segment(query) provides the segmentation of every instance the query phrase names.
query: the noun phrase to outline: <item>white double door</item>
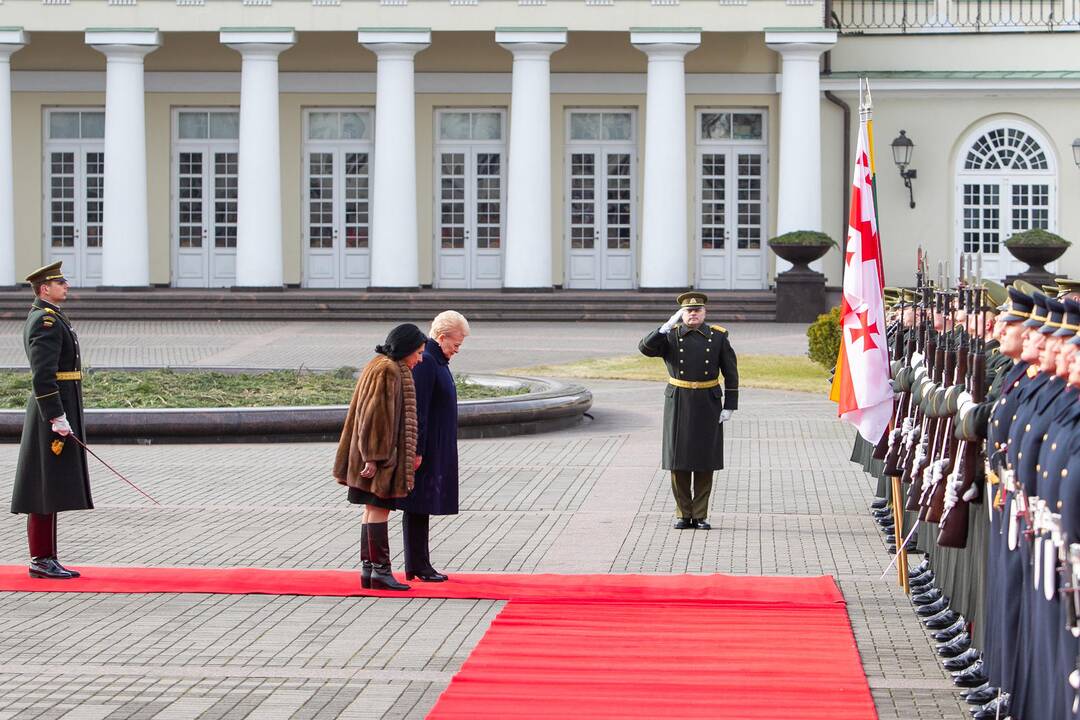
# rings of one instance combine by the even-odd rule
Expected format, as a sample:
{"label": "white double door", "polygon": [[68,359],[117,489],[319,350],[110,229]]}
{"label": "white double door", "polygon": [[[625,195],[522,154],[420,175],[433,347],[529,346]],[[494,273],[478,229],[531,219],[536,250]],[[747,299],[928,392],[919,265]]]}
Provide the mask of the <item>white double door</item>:
{"label": "white double door", "polygon": [[635,152],[632,145],[608,145],[591,147],[574,144],[568,151],[566,160],[568,197],[566,223],[568,244],[567,251],[566,288],[629,289],[635,286],[634,243],[637,233],[635,214],[636,178]]}
{"label": "white double door", "polygon": [[77,141],[50,144],[46,152],[45,167],[47,200],[44,219],[46,255],[48,262],[62,261],[64,275],[72,286],[92,286],[101,284],[102,272],[104,162],[104,148],[100,141]]}
{"label": "white double door", "polygon": [[[1040,179],[972,175],[962,177],[957,187],[958,201],[961,211],[957,221],[958,241],[956,245],[959,254],[981,255],[982,276],[996,281],[1023,272],[1027,265],[1013,257],[1003,244],[1012,234],[1031,229],[1055,230],[1054,197],[1056,193],[1055,181],[1050,178]],[[1056,270],[1056,262],[1046,266],[1051,273]],[[959,256],[954,258],[954,267],[958,267]]]}
{"label": "white double door", "polygon": [[178,287],[226,287],[235,284],[236,267],[238,173],[238,149],[235,141],[218,144],[178,143],[174,156],[173,220],[174,272],[174,285]]}
{"label": "white double door", "polygon": [[304,285],[316,288],[339,287],[367,287],[370,283],[371,268],[370,253],[370,179],[371,157],[370,144],[342,144],[311,146],[305,152],[304,247]]}
{"label": "white double door", "polygon": [[503,242],[505,222],[505,149],[499,144],[481,144],[471,145],[444,145],[436,148],[436,246],[437,286],[443,288],[501,288],[503,277]]}
{"label": "white double door", "polygon": [[765,206],[766,156],[762,148],[713,147],[699,150],[697,160],[697,286],[703,289],[760,289],[765,287],[766,266],[765,237],[766,210]]}

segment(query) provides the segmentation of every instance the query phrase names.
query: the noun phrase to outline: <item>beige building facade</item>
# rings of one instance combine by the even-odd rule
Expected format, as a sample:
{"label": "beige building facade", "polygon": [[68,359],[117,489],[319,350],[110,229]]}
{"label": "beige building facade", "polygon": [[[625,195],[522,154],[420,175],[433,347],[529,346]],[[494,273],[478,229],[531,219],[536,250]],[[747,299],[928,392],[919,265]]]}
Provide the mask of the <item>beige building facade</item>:
{"label": "beige building facade", "polygon": [[[897,28],[825,28],[826,6],[801,0],[735,1],[510,0],[4,0],[0,45],[0,266],[9,285],[40,264],[61,258],[73,283],[82,286],[401,288],[651,288],[760,289],[772,286],[778,266],[765,241],[787,230],[818,229],[842,239],[846,172],[844,105],[853,135],[857,126],[857,75],[869,74],[874,94],[880,217],[889,283],[908,283],[918,245],[943,262],[982,248],[988,275],[1016,272],[1000,242],[1013,230],[1044,226],[1068,238],[1080,223],[1073,197],[1080,185],[1071,147],[1080,74],[1063,69],[1061,60],[1080,56],[1072,33],[898,33]],[[893,162],[888,143],[903,128],[915,143],[914,209]],[[830,285],[841,284],[841,254],[833,251],[820,263]],[[1076,251],[1068,252],[1056,269],[1079,274]]]}

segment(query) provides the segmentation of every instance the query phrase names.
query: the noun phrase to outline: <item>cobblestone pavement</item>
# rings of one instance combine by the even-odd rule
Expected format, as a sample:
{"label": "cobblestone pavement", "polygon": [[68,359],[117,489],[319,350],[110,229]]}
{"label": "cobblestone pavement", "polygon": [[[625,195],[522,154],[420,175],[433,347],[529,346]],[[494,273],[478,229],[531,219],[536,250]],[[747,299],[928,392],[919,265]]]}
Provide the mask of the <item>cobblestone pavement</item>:
{"label": "cobblestone pavement", "polygon": [[[461,515],[432,519],[435,566],[447,571],[828,574],[836,577],[845,596],[863,662],[881,719],[962,718],[962,707],[902,592],[879,577],[888,557],[867,511],[871,481],[848,461],[853,433],[834,419],[832,405],[817,396],[747,389],[727,433],[728,468],[717,476],[708,531],[673,531],[669,483],[658,467],[662,388],[656,383],[596,381],[592,422],[563,432],[507,439],[462,441]],[[425,715],[502,606],[494,601],[187,595],[81,595],[0,593],[0,718],[419,718]],[[328,476],[332,444],[103,446],[106,458],[163,502],[154,507],[92,464],[97,510],[60,516],[61,557],[69,564],[249,566],[315,568],[356,568],[359,517]],[[316,350],[337,353],[321,366],[338,366],[346,355],[323,325],[171,323],[157,336],[149,323],[90,323],[81,333],[89,355],[102,364],[134,365],[162,363],[287,366],[297,360],[315,368]],[[640,327],[488,324],[478,328],[453,366],[474,371],[633,350]],[[735,346],[775,353],[803,341],[798,327],[758,325],[732,328]],[[26,551],[22,517],[0,515],[0,563],[23,563]],[[0,498],[8,498],[17,447],[0,444]],[[357,326],[355,347],[371,346],[381,328]],[[0,364],[19,358],[3,338]],[[323,340],[300,347],[298,335],[310,332]],[[390,545],[400,553],[401,539],[395,522]]]}

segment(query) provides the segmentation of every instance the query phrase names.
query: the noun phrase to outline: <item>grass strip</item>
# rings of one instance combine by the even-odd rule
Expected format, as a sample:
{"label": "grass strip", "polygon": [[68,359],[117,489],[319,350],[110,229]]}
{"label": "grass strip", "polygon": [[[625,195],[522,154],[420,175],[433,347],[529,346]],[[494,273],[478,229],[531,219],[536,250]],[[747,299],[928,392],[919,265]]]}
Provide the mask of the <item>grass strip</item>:
{"label": "grass strip", "polygon": [[[755,355],[740,355],[738,359],[740,386],[825,394],[828,392],[828,375],[821,367],[803,356]],[[640,355],[628,355],[600,358],[593,358],[557,365],[544,365],[504,370],[505,374],[514,375],[591,379],[666,381],[669,375],[662,360]]]}
{"label": "grass strip", "polygon": [[[254,407],[344,405],[349,404],[355,385],[354,368],[347,367],[326,373],[286,370],[237,374],[203,371],[177,372],[169,369],[138,371],[98,371],[86,374],[83,383],[84,407],[105,409],[134,408],[147,409],[162,408]],[[28,372],[0,371],[0,409],[24,408],[31,391],[31,376]],[[490,387],[464,382],[464,377],[457,377],[458,399],[477,399],[520,394],[528,390]]]}

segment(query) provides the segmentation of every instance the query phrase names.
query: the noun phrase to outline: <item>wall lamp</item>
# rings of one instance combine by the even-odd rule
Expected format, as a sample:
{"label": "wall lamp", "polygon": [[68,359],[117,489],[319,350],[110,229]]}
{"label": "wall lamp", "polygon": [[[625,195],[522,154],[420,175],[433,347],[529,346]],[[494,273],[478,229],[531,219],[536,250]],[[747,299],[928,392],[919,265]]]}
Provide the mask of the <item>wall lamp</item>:
{"label": "wall lamp", "polygon": [[[917,178],[917,171],[913,169],[908,169],[914,149],[914,142],[906,136],[906,130],[900,130],[900,135],[891,142],[891,147],[894,161],[899,170],[905,186],[909,192],[910,209],[914,209],[916,205],[913,196],[912,180]],[[1074,142],[1074,156],[1077,151],[1077,146]]]}
{"label": "wall lamp", "polygon": [[1075,164],[1080,168],[1080,138],[1076,138],[1072,143],[1072,148],[1074,160]]}

